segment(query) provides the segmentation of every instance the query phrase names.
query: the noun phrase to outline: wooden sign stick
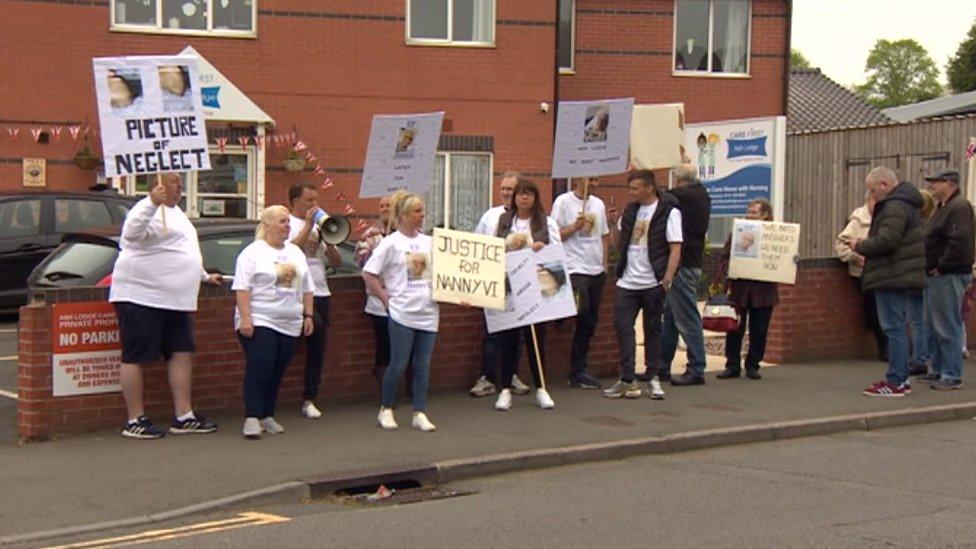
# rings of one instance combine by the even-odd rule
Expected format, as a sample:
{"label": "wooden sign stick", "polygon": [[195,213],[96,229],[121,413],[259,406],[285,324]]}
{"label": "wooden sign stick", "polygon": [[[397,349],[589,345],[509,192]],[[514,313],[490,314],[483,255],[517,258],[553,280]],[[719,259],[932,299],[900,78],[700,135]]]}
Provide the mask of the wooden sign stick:
{"label": "wooden sign stick", "polygon": [[546,383],[544,375],[543,366],[539,349],[537,337],[534,324],[530,324],[530,329],[534,351],[537,363],[541,386],[542,390],[546,390]]}
{"label": "wooden sign stick", "polygon": [[[167,234],[168,230],[167,226],[165,204],[163,204],[163,208],[161,210],[161,217],[163,232],[164,235]],[[160,173],[157,173],[156,181],[158,186],[162,186],[162,177]]]}

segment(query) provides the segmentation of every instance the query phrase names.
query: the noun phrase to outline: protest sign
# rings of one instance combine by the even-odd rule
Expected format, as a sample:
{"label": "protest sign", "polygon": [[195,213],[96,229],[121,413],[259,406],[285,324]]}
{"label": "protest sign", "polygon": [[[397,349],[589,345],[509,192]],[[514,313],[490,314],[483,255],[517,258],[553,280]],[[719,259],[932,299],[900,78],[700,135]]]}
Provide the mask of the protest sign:
{"label": "protest sign", "polygon": [[567,317],[575,316],[577,311],[569,276],[565,267],[565,253],[563,247],[557,244],[551,244],[536,252],[528,248],[506,254],[506,263],[507,280],[506,284],[505,307],[500,311],[485,309],[487,331],[491,333]]}
{"label": "protest sign", "polygon": [[684,145],[684,104],[676,104],[634,105],[630,138],[630,161],[641,169],[667,169],[683,163],[681,152]]}
{"label": "protest sign", "polygon": [[433,235],[433,299],[438,302],[463,303],[488,309],[503,309],[505,304],[505,248],[504,239],[448,229],[435,228]]}
{"label": "protest sign", "polygon": [[121,352],[118,323],[113,305],[107,302],[76,302],[72,303],[57,303],[52,306],[52,391],[54,397],[121,391],[119,376],[121,364]]}
{"label": "protest sign", "polygon": [[93,59],[94,78],[101,130],[106,177],[198,170],[210,170],[210,161],[198,79],[196,71],[196,56],[136,56]]}
{"label": "protest sign", "polygon": [[422,114],[392,115],[378,115],[373,118],[359,195],[363,198],[385,196],[398,189],[406,189],[411,192],[422,195],[427,192],[431,185],[436,151],[438,145],[444,112]]}
{"label": "protest sign", "polygon": [[557,125],[553,156],[552,178],[581,177],[592,177],[625,172],[627,168],[633,106],[633,98],[595,101],[559,102]]}
{"label": "protest sign", "polygon": [[731,248],[728,278],[743,279],[791,284],[795,284],[796,274],[796,258],[798,253],[800,232],[800,224],[734,219],[731,241]]}

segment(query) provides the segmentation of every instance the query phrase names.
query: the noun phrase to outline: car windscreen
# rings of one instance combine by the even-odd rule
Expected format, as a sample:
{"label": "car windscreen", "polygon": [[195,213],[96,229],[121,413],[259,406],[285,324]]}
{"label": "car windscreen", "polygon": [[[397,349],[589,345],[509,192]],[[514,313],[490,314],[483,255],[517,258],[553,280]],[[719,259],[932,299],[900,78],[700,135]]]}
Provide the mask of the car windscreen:
{"label": "car windscreen", "polygon": [[82,242],[70,242],[64,244],[54,251],[36,274],[35,279],[40,284],[55,284],[60,281],[70,279],[74,281],[81,279],[93,284],[106,275],[111,272],[119,251],[113,246],[101,244]]}
{"label": "car windscreen", "polygon": [[254,233],[249,231],[238,234],[209,235],[200,237],[200,246],[205,268],[208,272],[218,272],[225,275],[234,275],[236,260],[241,250],[254,241]]}

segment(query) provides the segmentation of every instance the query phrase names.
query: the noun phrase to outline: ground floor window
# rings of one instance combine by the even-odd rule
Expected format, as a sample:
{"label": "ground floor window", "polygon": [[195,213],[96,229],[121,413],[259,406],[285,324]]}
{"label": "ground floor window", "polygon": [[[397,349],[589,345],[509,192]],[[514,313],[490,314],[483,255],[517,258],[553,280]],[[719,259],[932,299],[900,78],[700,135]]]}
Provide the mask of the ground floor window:
{"label": "ground floor window", "polygon": [[439,152],[436,156],[432,185],[430,190],[425,197],[426,209],[425,229],[445,226],[445,220],[449,220],[450,229],[473,231],[482,214],[490,207],[492,179],[492,155],[488,153],[463,153]]}

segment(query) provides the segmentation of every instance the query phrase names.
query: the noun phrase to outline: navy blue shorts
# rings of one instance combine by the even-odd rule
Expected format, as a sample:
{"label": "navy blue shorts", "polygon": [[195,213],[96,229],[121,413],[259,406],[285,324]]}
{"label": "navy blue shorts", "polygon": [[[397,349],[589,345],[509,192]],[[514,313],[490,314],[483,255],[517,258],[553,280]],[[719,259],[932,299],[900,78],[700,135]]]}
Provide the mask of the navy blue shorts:
{"label": "navy blue shorts", "polygon": [[195,352],[193,318],[190,312],[161,309],[139,305],[127,302],[115,302],[114,305],[119,323],[122,352],[122,362],[130,364],[145,364],[157,361],[161,358],[168,361],[175,352]]}

